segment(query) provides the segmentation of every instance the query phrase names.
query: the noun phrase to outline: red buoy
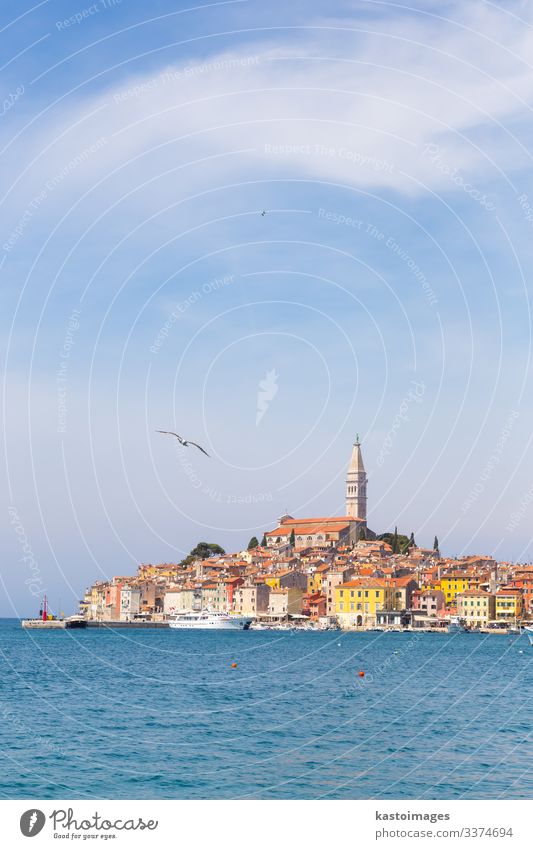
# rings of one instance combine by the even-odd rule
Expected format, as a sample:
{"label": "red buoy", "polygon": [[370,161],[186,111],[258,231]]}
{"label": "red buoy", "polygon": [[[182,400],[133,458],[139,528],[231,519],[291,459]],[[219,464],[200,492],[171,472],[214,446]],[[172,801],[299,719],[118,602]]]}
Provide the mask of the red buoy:
{"label": "red buoy", "polygon": [[237,663],[233,662],[231,665],[232,670],[237,668]]}
{"label": "red buoy", "polygon": [[363,678],[365,676],[365,672],[361,670],[360,672],[359,670],[359,677]]}

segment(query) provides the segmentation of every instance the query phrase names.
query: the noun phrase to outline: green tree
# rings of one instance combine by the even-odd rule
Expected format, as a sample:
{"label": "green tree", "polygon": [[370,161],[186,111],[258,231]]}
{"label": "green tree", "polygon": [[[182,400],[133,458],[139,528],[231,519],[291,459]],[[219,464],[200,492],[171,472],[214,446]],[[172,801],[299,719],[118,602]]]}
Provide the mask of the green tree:
{"label": "green tree", "polygon": [[434,551],[438,551],[439,549],[439,545],[438,538],[439,537],[435,536],[433,545],[433,549]]}
{"label": "green tree", "polygon": [[404,545],[403,549],[403,553],[408,553],[409,549],[416,546],[415,540],[414,537],[414,533],[412,532],[406,544]]}
{"label": "green tree", "polygon": [[250,540],[248,544],[248,550],[258,547],[259,543],[259,542],[256,536],[253,536]]}
{"label": "green tree", "polygon": [[194,558],[206,559],[215,555],[225,555],[225,550],[217,544],[204,542],[200,542],[190,551],[190,556]]}
{"label": "green tree", "polygon": [[294,527],[291,531],[290,537],[289,541],[291,546],[294,547],[295,545],[295,534]]}
{"label": "green tree", "polygon": [[267,542],[266,535],[264,532],[263,537],[261,543],[262,548],[267,546]]}
{"label": "green tree", "polygon": [[362,527],[361,527],[359,531],[358,538],[361,541],[366,541],[366,530],[364,526]]}
{"label": "green tree", "polygon": [[399,534],[396,527],[394,533],[388,532],[378,536],[378,540],[383,541],[389,544],[394,554],[402,552],[405,547],[410,543],[410,538],[403,534]]}

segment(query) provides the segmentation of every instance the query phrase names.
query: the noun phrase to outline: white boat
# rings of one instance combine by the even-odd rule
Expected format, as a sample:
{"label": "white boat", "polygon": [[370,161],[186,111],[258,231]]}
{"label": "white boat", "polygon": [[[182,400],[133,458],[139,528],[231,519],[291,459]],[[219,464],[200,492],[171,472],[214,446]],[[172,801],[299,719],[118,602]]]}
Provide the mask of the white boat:
{"label": "white boat", "polygon": [[526,632],[529,639],[530,645],[532,645],[533,647],[533,627],[528,626],[524,628],[525,633]]}
{"label": "white boat", "polygon": [[206,609],[199,611],[193,611],[176,614],[169,620],[169,627],[177,629],[209,629],[244,630],[249,628],[252,618],[240,615]]}
{"label": "white boat", "polygon": [[469,631],[465,624],[465,620],[458,617],[452,617],[447,627],[448,633],[452,633],[467,632]]}

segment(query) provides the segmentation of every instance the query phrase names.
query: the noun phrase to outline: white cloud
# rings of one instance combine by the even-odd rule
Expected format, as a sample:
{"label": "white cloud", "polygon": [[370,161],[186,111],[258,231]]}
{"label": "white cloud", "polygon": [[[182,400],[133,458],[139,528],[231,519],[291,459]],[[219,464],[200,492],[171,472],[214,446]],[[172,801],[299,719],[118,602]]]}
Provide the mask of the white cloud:
{"label": "white cloud", "polygon": [[[410,194],[420,192],[419,182],[435,190],[454,188],[449,179],[423,152],[426,144],[438,144],[447,165],[483,179],[492,167],[484,156],[496,156],[496,166],[505,169],[526,162],[526,156],[504,127],[531,121],[528,104],[533,94],[533,72],[526,59],[533,54],[533,31],[520,20],[476,3],[455,7],[457,26],[433,16],[391,16],[361,23],[358,31],[356,21],[324,22],[322,28],[311,30],[307,41],[287,40],[285,46],[245,45],[241,51],[218,53],[193,66],[168,66],[152,76],[135,76],[64,113],[59,121],[34,134],[26,150],[27,161],[37,155],[36,169],[48,177],[59,172],[72,157],[99,139],[106,138],[105,148],[70,175],[64,189],[87,183],[139,156],[133,185],[168,168],[193,162],[170,177],[169,186],[203,190],[222,178],[245,179],[247,173],[269,177],[281,174],[306,179],[329,180],[370,189],[392,188]],[[122,192],[133,186],[130,172],[119,184]],[[463,134],[474,134],[481,150],[466,140]],[[39,152],[53,140],[50,150],[41,157]]]}

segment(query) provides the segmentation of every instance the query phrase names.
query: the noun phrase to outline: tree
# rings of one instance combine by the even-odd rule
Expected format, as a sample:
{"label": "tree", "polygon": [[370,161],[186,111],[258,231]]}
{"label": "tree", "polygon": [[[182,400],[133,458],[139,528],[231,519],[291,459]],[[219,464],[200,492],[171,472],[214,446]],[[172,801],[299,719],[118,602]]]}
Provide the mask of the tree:
{"label": "tree", "polygon": [[391,547],[393,555],[394,554],[402,552],[405,547],[410,543],[410,539],[405,535],[399,534],[396,527],[394,533],[389,532],[379,535],[377,540],[387,542]]}
{"label": "tree", "polygon": [[439,551],[439,545],[438,538],[439,537],[435,536],[433,546],[433,550],[435,551]]}
{"label": "tree", "polygon": [[407,542],[404,546],[403,549],[403,553],[408,553],[408,552],[411,547],[415,547],[416,545],[414,537],[414,533],[412,532]]}
{"label": "tree", "polygon": [[366,541],[366,530],[364,526],[360,528],[358,536],[359,541]]}
{"label": "tree", "polygon": [[262,548],[267,546],[267,542],[266,535],[264,532],[263,537],[261,543]]}
{"label": "tree", "polygon": [[204,542],[199,542],[183,560],[178,564],[181,566],[188,566],[196,560],[199,559],[207,559],[212,556],[225,554],[225,550],[217,544]]}
{"label": "tree", "polygon": [[256,548],[259,544],[258,540],[256,536],[253,536],[250,540],[248,544],[248,550]]}
{"label": "tree", "polygon": [[294,547],[295,545],[295,534],[294,527],[291,531],[290,537],[289,541],[291,546]]}

